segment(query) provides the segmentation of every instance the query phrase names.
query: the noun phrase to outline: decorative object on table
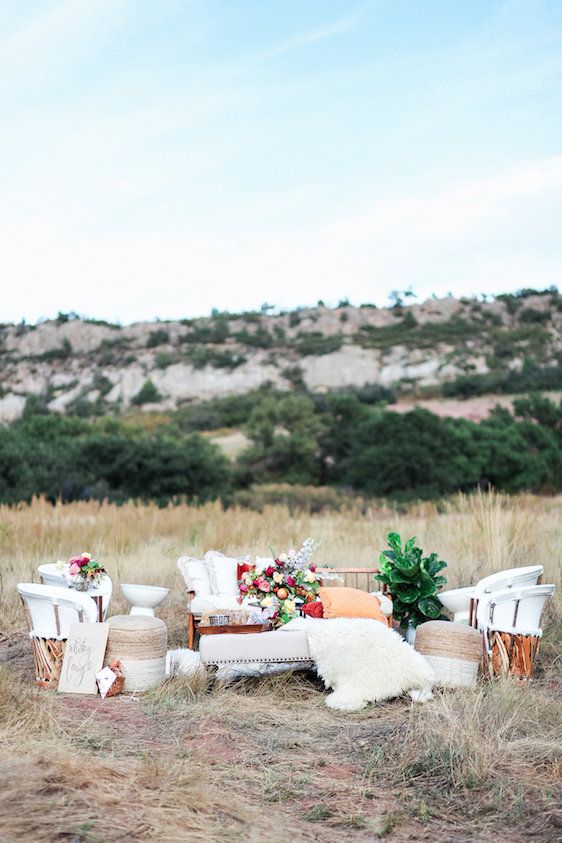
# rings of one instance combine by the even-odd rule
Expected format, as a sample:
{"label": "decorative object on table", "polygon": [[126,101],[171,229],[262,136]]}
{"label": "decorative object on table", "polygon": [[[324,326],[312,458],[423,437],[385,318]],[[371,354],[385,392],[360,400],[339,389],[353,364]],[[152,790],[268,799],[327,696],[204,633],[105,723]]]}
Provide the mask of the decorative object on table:
{"label": "decorative object on table", "polygon": [[121,590],[124,597],[131,606],[130,615],[141,615],[154,617],[155,613],[154,611],[166,598],[169,592],[168,588],[156,586],[139,584],[132,584],[121,584]]}
{"label": "decorative object on table", "polygon": [[229,622],[229,618],[228,614],[216,613],[209,613],[209,626],[226,626]]}
{"label": "decorative object on table", "polygon": [[119,694],[124,690],[125,679],[120,664],[118,660],[115,660],[96,674],[96,680],[101,698],[114,696]]}
{"label": "decorative object on table", "polygon": [[261,609],[239,608],[237,610],[227,609],[204,612],[201,617],[200,626],[209,626],[214,625],[211,618],[220,618],[222,624],[233,625],[243,625],[248,623],[261,624],[268,618],[263,615],[265,614]]}
{"label": "decorative object on table", "polygon": [[280,630],[279,635],[290,634],[298,630],[306,631],[310,653],[319,677],[334,691],[324,700],[327,706],[335,709],[354,711],[363,708],[370,702],[380,702],[407,693],[416,701],[422,702],[430,698],[434,678],[433,669],[425,658],[404,641],[400,634],[383,623],[367,618],[336,618],[328,619],[300,618],[290,622]]}
{"label": "decorative object on table", "polygon": [[32,583],[20,583],[17,588],[22,600],[28,620],[30,637],[34,656],[36,680],[40,687],[58,687],[66,644],[71,624],[78,622],[83,625],[96,624],[98,608],[92,598],[84,594],[73,592],[65,586],[55,586]]}
{"label": "decorative object on table", "polygon": [[355,588],[341,587],[321,587],[318,592],[322,605],[324,618],[348,617],[353,618],[371,618],[382,622],[387,626],[387,619],[381,610],[379,600],[373,595]]}
{"label": "decorative object on table", "polygon": [[524,587],[503,589],[493,593],[487,607],[487,615],[483,619],[489,670],[494,675],[510,675],[525,680],[531,679],[542,633],[541,617],[545,602],[554,594],[555,587],[552,583]]}
{"label": "decorative object on table", "polygon": [[[92,553],[84,552],[79,555],[70,558],[68,572],[73,579],[70,586],[78,591],[88,591],[91,586],[98,586],[106,575],[105,568],[97,560],[93,559]],[[56,563],[58,565],[63,563]]]}
{"label": "decorative object on table", "polygon": [[279,627],[298,615],[298,601],[309,602],[315,600],[320,584],[315,565],[312,562],[312,557],[319,544],[309,537],[298,551],[293,550],[280,554],[277,558],[263,557],[247,558],[239,569],[239,587],[242,598],[255,600],[262,609],[266,609],[273,625]]}
{"label": "decorative object on table", "polygon": [[438,574],[448,565],[439,558],[436,552],[424,558],[422,549],[416,545],[416,537],[410,538],[403,547],[400,537],[397,533],[391,531],[386,538],[391,549],[383,551],[380,557],[380,572],[375,578],[386,585],[393,599],[393,615],[400,622],[400,626],[406,629],[410,620],[414,626],[428,621],[440,618],[442,607],[437,594],[438,589],[447,582],[446,577]]}
{"label": "decorative object on table", "polygon": [[260,633],[269,631],[273,628],[269,622],[255,624],[227,624],[204,626],[200,624],[197,631],[202,635],[231,634],[247,634]]}
{"label": "decorative object on table", "polygon": [[97,694],[98,690],[96,680],[96,674],[102,669],[108,636],[108,625],[97,623],[90,624],[74,623],[70,626],[58,688],[59,692],[81,694]]}
{"label": "decorative object on table", "polygon": [[118,659],[125,678],[124,692],[141,692],[160,685],[164,682],[167,646],[167,627],[160,618],[138,615],[122,615],[111,617],[108,622],[109,632],[105,659],[106,665]]}
{"label": "decorative object on table", "polygon": [[480,632],[465,624],[437,620],[423,623],[416,628],[415,649],[424,656],[431,665],[435,674],[435,684],[442,687],[454,688],[471,687],[476,684],[478,671],[483,655],[483,638]]}
{"label": "decorative object on table", "polygon": [[[46,563],[39,565],[37,570],[42,583],[59,587],[72,588],[78,576],[69,574],[70,562],[59,561],[56,563]],[[107,573],[104,577],[95,584],[90,583],[87,591],[88,595],[94,599],[98,606],[98,619],[100,623],[106,618],[112,594],[113,587],[111,579]]]}

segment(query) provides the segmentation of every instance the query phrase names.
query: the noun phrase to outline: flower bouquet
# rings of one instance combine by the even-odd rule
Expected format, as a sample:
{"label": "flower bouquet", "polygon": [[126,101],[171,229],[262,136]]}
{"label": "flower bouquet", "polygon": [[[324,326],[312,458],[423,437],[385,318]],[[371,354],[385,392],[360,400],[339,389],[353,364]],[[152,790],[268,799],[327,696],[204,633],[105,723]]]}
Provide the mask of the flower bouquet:
{"label": "flower bouquet", "polygon": [[256,604],[265,611],[273,626],[281,626],[298,615],[298,607],[303,603],[315,600],[320,584],[316,574],[316,566],[311,563],[311,557],[319,545],[309,537],[299,551],[291,550],[276,557],[261,557],[249,558],[239,566],[239,586],[241,595],[246,605]]}
{"label": "flower bouquet", "polygon": [[70,586],[79,591],[86,591],[92,586],[97,586],[106,575],[104,567],[97,561],[92,558],[92,554],[84,552],[81,554],[71,558],[67,564],[63,563],[57,563],[57,567],[63,566],[67,568],[68,575],[73,578]]}

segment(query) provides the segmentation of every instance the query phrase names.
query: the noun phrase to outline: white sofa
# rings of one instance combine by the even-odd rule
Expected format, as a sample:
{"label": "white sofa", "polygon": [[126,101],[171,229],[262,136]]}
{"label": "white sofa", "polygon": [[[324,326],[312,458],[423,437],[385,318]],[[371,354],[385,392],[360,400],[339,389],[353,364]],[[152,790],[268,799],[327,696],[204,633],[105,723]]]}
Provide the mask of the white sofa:
{"label": "white sofa", "polygon": [[240,559],[228,557],[217,551],[208,551],[202,561],[188,556],[179,557],[177,564],[186,584],[188,597],[188,630],[189,638],[188,643],[189,649],[193,647],[196,624],[204,613],[208,611],[224,609],[240,609],[240,595],[237,572]]}
{"label": "white sofa", "polygon": [[[238,566],[245,559],[228,557],[218,551],[211,550],[206,553],[203,561],[187,556],[179,557],[177,564],[186,584],[188,597],[188,647],[193,648],[196,626],[204,612],[223,609],[228,610],[240,608],[240,596],[237,572]],[[378,569],[352,568],[331,568],[318,570],[319,574],[328,572],[344,585],[350,577],[354,586],[369,591],[374,583],[373,578]],[[371,591],[379,599],[382,611],[389,619],[389,625],[392,625],[392,602],[388,595],[377,591]],[[240,636],[230,636],[237,640]],[[259,633],[260,638],[265,633]]]}

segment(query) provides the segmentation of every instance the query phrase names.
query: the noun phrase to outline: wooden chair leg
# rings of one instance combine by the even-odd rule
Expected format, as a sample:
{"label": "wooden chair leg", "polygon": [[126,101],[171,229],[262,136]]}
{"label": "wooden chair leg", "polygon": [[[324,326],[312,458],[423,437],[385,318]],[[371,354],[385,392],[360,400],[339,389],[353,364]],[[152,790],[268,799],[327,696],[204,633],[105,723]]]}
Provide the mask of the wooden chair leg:
{"label": "wooden chair leg", "polygon": [[193,649],[194,640],[195,632],[195,624],[193,614],[190,612],[188,612],[188,648]]}

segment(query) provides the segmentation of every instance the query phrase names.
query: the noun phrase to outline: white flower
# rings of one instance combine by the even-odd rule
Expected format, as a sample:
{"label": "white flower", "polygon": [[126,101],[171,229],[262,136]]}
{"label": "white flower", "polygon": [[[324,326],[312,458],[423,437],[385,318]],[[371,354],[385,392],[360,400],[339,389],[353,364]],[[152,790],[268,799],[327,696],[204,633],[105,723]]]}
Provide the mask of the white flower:
{"label": "white flower", "polygon": [[283,553],[278,556],[279,561],[280,561],[284,563],[287,562],[288,558],[287,554],[285,553]]}
{"label": "white flower", "polygon": [[246,585],[248,585],[252,584],[253,580],[252,576],[247,572],[245,572],[242,577],[243,581]]}
{"label": "white flower", "polygon": [[68,568],[68,564],[66,561],[62,560],[58,560],[55,564],[56,569],[59,573],[60,572],[64,571],[67,566]]}
{"label": "white flower", "polygon": [[277,583],[281,583],[283,580],[283,576],[280,572],[276,571],[275,571],[272,576],[273,580]]}
{"label": "white flower", "polygon": [[316,577],[315,573],[308,569],[305,573],[304,578],[306,582],[311,583],[315,582],[316,581]]}
{"label": "white flower", "polygon": [[271,595],[267,595],[260,603],[260,607],[267,608],[273,605],[273,599]]}
{"label": "white flower", "polygon": [[290,549],[287,555],[290,560],[296,556],[296,552],[294,549]]}
{"label": "white flower", "polygon": [[295,612],[296,608],[294,601],[290,600],[285,600],[283,604],[283,607],[286,612],[291,613]]}
{"label": "white flower", "polygon": [[261,575],[265,569],[269,567],[274,565],[274,560],[269,557],[256,557],[255,561],[256,573],[257,575]]}

